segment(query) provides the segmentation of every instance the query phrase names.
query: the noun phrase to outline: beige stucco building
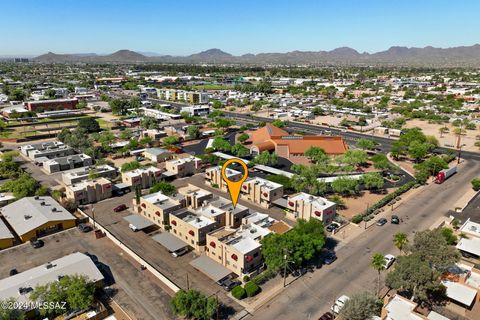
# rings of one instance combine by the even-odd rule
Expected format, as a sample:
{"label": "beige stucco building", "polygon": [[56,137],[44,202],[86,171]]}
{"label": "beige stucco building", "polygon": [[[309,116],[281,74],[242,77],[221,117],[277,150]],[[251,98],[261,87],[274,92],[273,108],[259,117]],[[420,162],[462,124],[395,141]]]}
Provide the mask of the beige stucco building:
{"label": "beige stucco building", "polygon": [[122,182],[134,188],[138,186],[143,189],[152,187],[151,186],[162,179],[162,174],[161,170],[155,167],[150,167],[146,168],[141,168],[130,171],[124,172],[122,174]]}
{"label": "beige stucco building", "polygon": [[98,178],[93,180],[82,181],[71,185],[66,186],[65,194],[67,199],[73,200],[77,204],[85,204],[94,203],[112,197],[112,183],[105,178]]}
{"label": "beige stucco building", "polygon": [[324,198],[316,196],[301,192],[293,195],[289,196],[287,200],[287,217],[293,219],[303,219],[308,221],[309,219],[313,218],[317,219],[321,221],[326,225],[330,224],[333,220],[335,216],[336,212],[336,204]]}

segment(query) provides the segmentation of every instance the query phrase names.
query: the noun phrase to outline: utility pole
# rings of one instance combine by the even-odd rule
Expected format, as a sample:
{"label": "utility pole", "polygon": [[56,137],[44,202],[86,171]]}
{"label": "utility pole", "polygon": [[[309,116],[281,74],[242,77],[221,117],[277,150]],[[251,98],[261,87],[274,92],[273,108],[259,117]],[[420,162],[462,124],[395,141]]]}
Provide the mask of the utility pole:
{"label": "utility pole", "polygon": [[93,227],[94,231],[96,229],[95,220],[95,211],[93,203],[91,205],[91,211],[93,223]]}
{"label": "utility pole", "polygon": [[187,271],[186,276],[187,290],[189,290],[189,275]]}
{"label": "utility pole", "polygon": [[463,124],[462,124],[459,129],[459,132],[457,138],[457,143],[458,155],[457,164],[460,164],[461,156],[461,149],[462,147],[461,143],[461,139]]}
{"label": "utility pole", "polygon": [[288,250],[284,249],[284,270],[283,277],[284,279],[283,283],[283,287],[286,287],[286,278],[287,262],[288,264],[287,257],[287,251]]}

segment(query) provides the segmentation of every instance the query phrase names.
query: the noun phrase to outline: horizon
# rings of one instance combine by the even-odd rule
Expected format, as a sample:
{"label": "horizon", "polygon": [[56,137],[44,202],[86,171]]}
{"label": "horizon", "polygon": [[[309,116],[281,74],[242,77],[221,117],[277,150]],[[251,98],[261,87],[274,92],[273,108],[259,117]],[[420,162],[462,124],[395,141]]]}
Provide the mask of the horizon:
{"label": "horizon", "polygon": [[86,53],[109,54],[122,49],[173,56],[186,56],[216,47],[235,56],[251,53],[282,53],[294,51],[329,51],[341,47],[348,47],[360,52],[373,53],[388,50],[391,46],[406,47],[426,47],[445,48],[474,45],[480,42],[476,32],[480,27],[476,14],[480,8],[480,4],[465,0],[454,3],[444,0],[439,1],[427,0],[420,3],[410,0],[399,3],[386,3],[376,0],[360,3],[353,0],[344,0],[333,3],[308,0],[300,4],[283,0],[258,3],[250,0],[237,4],[216,1],[201,3],[189,0],[179,3],[143,0],[132,3],[125,1],[104,1],[100,3],[90,0],[84,1],[80,7],[74,2],[54,0],[46,6],[32,0],[21,2],[8,2],[0,4],[1,11],[10,13],[0,21],[2,29],[12,31],[1,33],[0,41],[9,45],[0,47],[0,56],[37,56],[50,52],[61,54],[79,54]]}

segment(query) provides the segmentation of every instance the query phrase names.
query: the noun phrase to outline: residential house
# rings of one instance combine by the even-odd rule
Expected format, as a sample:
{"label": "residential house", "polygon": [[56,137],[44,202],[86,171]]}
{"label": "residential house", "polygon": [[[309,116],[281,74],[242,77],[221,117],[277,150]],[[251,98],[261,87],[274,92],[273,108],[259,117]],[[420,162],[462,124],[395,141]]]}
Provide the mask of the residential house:
{"label": "residential house", "polygon": [[294,220],[299,219],[309,220],[312,218],[318,219],[326,225],[330,224],[334,219],[336,212],[336,204],[333,202],[321,197],[312,195],[302,192],[289,196],[287,199],[287,217]]}
{"label": "residential house", "polygon": [[149,188],[157,182],[161,180],[162,176],[161,170],[152,166],[147,168],[141,168],[130,171],[124,172],[122,174],[122,182],[129,186],[134,188],[138,186],[143,189]]}
{"label": "residential house", "polygon": [[97,202],[102,200],[107,199],[112,197],[112,182],[104,178],[99,178],[91,180],[83,181],[66,186],[65,194],[67,199],[71,200],[78,205],[82,205]]}

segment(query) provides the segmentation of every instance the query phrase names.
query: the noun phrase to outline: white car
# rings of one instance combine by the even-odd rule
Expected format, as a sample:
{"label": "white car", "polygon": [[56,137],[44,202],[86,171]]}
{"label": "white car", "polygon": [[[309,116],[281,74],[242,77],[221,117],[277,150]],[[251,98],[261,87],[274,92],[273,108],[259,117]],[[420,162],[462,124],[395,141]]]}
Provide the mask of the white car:
{"label": "white car", "polygon": [[344,306],[347,301],[351,299],[348,296],[344,295],[343,295],[337,299],[334,304],[331,308],[332,311],[337,315]]}
{"label": "white car", "polygon": [[396,257],[391,254],[388,254],[384,256],[385,260],[384,269],[387,269],[393,264],[396,259]]}

